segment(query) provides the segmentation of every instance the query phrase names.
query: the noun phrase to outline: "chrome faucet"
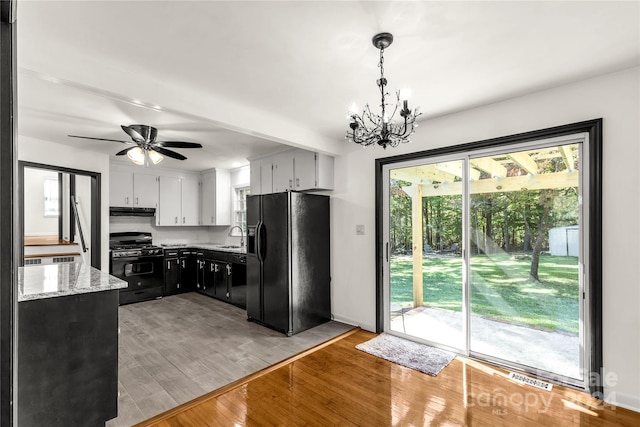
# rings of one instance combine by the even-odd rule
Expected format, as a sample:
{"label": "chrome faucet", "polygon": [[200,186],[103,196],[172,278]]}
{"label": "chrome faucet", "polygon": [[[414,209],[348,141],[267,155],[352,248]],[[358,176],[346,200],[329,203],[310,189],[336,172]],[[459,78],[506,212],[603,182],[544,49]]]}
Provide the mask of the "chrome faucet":
{"label": "chrome faucet", "polygon": [[232,235],[232,233],[235,228],[239,229],[241,234],[240,246],[243,247],[244,247],[244,233],[243,229],[239,226],[234,226],[230,228],[228,235],[230,238]]}

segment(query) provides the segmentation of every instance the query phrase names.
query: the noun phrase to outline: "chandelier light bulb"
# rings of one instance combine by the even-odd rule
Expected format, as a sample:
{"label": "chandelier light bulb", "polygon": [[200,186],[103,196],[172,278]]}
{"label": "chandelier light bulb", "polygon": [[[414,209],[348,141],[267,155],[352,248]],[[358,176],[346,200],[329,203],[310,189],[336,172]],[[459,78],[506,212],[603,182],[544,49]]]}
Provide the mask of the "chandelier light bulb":
{"label": "chandelier light bulb", "polygon": [[411,90],[410,89],[405,87],[406,88],[401,89],[400,92],[400,100],[404,101],[408,101],[410,98],[412,94]]}

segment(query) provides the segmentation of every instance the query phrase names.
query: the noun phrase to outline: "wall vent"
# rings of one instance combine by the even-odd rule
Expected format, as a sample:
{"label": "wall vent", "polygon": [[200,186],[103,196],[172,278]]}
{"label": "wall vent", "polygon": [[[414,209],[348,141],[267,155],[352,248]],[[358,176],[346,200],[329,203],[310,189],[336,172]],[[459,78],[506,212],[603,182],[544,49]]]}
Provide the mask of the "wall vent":
{"label": "wall vent", "polygon": [[25,259],[24,261],[24,265],[38,265],[42,264],[42,259],[38,258],[32,258],[28,259]]}
{"label": "wall vent", "polygon": [[74,262],[75,260],[76,259],[72,256],[68,256],[64,257],[53,257],[52,263],[56,264],[57,263],[65,263]]}

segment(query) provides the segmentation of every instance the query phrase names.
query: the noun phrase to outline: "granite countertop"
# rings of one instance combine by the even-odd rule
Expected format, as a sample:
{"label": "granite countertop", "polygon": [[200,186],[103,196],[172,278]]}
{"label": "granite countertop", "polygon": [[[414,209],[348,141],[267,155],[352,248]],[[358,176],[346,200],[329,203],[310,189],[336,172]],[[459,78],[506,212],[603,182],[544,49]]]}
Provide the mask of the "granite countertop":
{"label": "granite countertop", "polygon": [[246,254],[246,246],[241,247],[236,245],[228,245],[216,243],[176,243],[172,244],[161,244],[160,246],[166,249],[173,249],[188,248],[227,252],[242,254]]}
{"label": "granite countertop", "polygon": [[18,302],[64,296],[118,289],[127,287],[127,282],[110,275],[83,263],[64,263],[48,265],[20,267],[18,271]]}

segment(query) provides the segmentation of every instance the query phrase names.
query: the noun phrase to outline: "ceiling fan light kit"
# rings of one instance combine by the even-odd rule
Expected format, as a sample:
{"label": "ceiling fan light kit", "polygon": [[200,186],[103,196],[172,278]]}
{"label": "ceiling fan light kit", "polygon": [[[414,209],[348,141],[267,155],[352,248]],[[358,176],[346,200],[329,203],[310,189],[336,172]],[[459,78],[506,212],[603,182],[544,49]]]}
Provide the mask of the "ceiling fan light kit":
{"label": "ceiling fan light kit", "polygon": [[202,145],[198,143],[179,141],[156,141],[157,133],[157,128],[147,125],[135,124],[128,126],[121,125],[122,130],[130,136],[133,141],[127,141],[72,135],[67,135],[70,137],[94,140],[118,142],[126,144],[135,144],[137,145],[120,151],[115,156],[126,155],[134,164],[149,166],[150,163],[157,164],[163,160],[165,156],[180,160],[186,160],[186,157],[168,148],[202,148]]}
{"label": "ceiling fan light kit", "polygon": [[[345,137],[348,141],[365,146],[377,144],[386,149],[387,146],[395,147],[402,143],[410,142],[410,138],[418,125],[414,122],[421,114],[417,106],[412,112],[408,106],[408,91],[404,90],[396,92],[397,101],[391,114],[388,116],[386,96],[390,95],[386,92],[387,80],[384,76],[384,50],[392,44],[393,38],[392,34],[384,32],[375,35],[372,39],[373,45],[380,50],[380,60],[378,64],[380,71],[380,77],[377,81],[381,96],[381,115],[372,113],[367,102],[362,114],[358,114],[355,104],[351,108],[348,114],[350,131],[347,131]],[[398,112],[403,121],[397,123],[393,122],[394,116]]]}

